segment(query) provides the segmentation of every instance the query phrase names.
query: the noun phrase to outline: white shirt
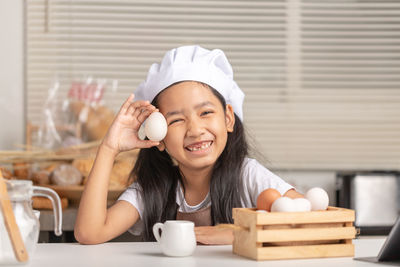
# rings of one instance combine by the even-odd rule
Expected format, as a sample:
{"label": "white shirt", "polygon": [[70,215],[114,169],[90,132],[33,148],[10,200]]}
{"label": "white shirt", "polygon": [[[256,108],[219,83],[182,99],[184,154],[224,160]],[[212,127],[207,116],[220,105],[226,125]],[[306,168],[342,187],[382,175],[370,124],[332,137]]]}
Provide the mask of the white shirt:
{"label": "white shirt", "polygon": [[[245,158],[242,179],[243,189],[243,194],[241,197],[241,201],[242,207],[251,208],[256,206],[257,198],[260,193],[266,189],[273,188],[279,191],[282,195],[294,187],[292,186],[260,164],[256,159]],[[133,205],[137,210],[140,216],[139,220],[129,231],[135,235],[140,235],[144,228],[142,218],[144,207],[142,196],[142,190],[140,186],[137,182],[135,182],[127,188],[118,199],[118,201],[126,201]],[[209,193],[207,195],[204,200],[195,206],[191,206],[186,203],[182,189],[178,181],[176,196],[176,202],[179,207],[179,211],[184,212],[193,212],[209,206],[211,205],[211,201]]]}

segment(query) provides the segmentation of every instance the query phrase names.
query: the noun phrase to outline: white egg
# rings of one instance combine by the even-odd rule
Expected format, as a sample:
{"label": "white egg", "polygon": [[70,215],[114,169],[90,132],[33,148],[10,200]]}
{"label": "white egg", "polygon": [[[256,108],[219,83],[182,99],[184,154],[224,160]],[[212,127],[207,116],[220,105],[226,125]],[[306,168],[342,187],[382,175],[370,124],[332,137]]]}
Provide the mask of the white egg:
{"label": "white egg", "polygon": [[316,210],[326,210],[329,204],[329,198],[327,192],[323,189],[318,187],[314,187],[307,191],[305,197],[310,201],[311,205],[311,210],[315,211]]}
{"label": "white egg", "polygon": [[144,124],[142,124],[139,129],[138,134],[139,139],[141,140],[145,140],[146,136]]}
{"label": "white egg", "polygon": [[295,210],[295,206],[293,200],[294,199],[292,199],[288,197],[280,197],[274,201],[271,207],[271,212],[293,212],[297,210]]}
{"label": "white egg", "polygon": [[310,201],[304,198],[295,198],[297,199],[293,199],[294,205],[297,212],[306,212],[311,210],[311,205]]}
{"label": "white egg", "polygon": [[159,112],[153,112],[147,119],[145,122],[145,133],[148,138],[149,139],[153,141],[161,141],[166,136],[167,132],[167,123],[163,115]]}

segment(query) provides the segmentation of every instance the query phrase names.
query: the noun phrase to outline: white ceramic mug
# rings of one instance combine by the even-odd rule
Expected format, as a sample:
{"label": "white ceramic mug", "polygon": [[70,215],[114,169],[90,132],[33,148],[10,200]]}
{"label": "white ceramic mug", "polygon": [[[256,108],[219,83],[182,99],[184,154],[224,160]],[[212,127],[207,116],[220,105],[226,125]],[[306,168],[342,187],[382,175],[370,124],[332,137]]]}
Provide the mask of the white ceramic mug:
{"label": "white ceramic mug", "polygon": [[[191,255],[194,251],[196,247],[196,239],[194,231],[194,223],[190,221],[175,220],[169,220],[164,223],[158,223],[154,224],[153,229],[153,233],[158,243],[160,243],[163,253],[168,256],[182,257]],[[161,237],[160,234],[160,229],[161,231]]]}

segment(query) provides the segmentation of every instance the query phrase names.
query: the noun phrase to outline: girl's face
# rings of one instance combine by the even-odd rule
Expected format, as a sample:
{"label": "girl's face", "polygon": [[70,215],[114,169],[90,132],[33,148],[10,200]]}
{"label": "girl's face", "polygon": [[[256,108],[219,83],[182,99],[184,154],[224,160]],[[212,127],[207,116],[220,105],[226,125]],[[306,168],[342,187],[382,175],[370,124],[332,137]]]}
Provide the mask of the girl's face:
{"label": "girl's face", "polygon": [[232,107],[228,105],[224,108],[218,98],[212,93],[211,89],[197,82],[185,81],[174,85],[163,91],[158,98],[158,104],[160,112],[164,115],[167,121],[168,128],[168,132],[165,138],[158,148],[162,150],[166,148],[171,157],[177,160],[181,168],[196,169],[200,169],[212,167],[224,149],[227,141],[228,132],[232,132],[234,124],[234,115]]}

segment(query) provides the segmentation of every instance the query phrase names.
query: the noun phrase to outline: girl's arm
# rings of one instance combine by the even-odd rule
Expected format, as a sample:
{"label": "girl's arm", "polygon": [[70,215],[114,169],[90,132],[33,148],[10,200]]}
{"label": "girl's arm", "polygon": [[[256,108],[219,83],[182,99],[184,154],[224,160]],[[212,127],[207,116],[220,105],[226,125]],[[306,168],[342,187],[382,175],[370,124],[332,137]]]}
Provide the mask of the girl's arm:
{"label": "girl's arm", "polygon": [[105,242],[121,234],[131,227],[139,218],[139,213],[131,204],[125,201],[119,201],[107,210],[107,198],[109,181],[111,172],[115,158],[119,152],[131,150],[137,148],[147,148],[160,143],[146,140],[140,140],[138,136],[138,130],[145,119],[156,109],[146,101],[142,101],[132,102],[134,97],[132,94],[122,106],[120,110],[103,140],[98,150],[94,164],[90,173],[82,195],[79,207],[74,229],[75,238],[81,243],[86,244],[95,244]]}
{"label": "girl's arm", "polygon": [[74,234],[77,241],[83,244],[95,244],[105,242],[123,233],[139,219],[138,211],[130,204],[125,201],[119,201],[107,210],[107,199],[109,179],[115,157],[114,153],[105,146],[101,145],[98,151],[95,162],[93,166],[81,198],[77,218],[75,224]]}

